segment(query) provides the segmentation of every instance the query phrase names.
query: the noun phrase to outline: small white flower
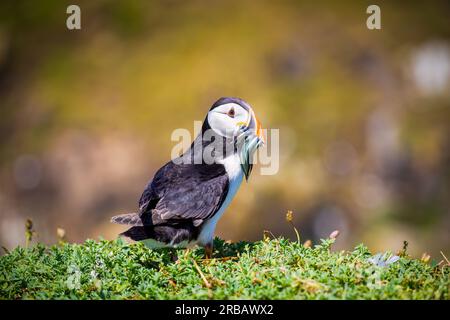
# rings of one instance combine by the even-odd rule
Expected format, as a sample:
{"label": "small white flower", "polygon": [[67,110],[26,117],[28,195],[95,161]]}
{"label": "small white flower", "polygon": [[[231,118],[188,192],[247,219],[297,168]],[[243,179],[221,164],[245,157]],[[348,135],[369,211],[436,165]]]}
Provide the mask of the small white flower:
{"label": "small white flower", "polygon": [[81,287],[81,272],[78,267],[78,266],[73,264],[68,266],[67,271],[69,275],[66,281],[67,288],[71,290],[78,289]]}
{"label": "small white flower", "polygon": [[388,266],[396,262],[400,259],[400,257],[396,255],[391,255],[391,254],[387,252],[383,254],[381,253],[379,253],[368,259],[368,261],[377,266],[384,267]]}

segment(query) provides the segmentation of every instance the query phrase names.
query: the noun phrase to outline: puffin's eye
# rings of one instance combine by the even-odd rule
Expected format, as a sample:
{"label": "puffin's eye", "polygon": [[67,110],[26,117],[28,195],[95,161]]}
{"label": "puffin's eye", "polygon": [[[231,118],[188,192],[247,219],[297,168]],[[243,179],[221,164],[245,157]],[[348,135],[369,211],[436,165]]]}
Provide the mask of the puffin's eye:
{"label": "puffin's eye", "polygon": [[235,111],[233,106],[228,112],[227,115],[231,117],[232,118],[234,118],[235,114]]}

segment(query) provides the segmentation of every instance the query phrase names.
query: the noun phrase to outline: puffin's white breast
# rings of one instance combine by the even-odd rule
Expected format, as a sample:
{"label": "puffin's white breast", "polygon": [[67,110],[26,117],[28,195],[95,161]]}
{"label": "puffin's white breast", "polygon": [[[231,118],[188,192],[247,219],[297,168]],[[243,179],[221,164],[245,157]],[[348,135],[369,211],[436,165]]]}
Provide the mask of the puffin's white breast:
{"label": "puffin's white breast", "polygon": [[197,241],[200,245],[205,245],[211,243],[213,239],[214,235],[215,228],[218,221],[225,211],[231,202],[240,186],[242,182],[243,178],[243,172],[241,168],[239,155],[235,154],[224,159],[221,163],[225,166],[225,170],[228,176],[229,180],[229,186],[227,195],[224,201],[218,211],[214,215],[211,219],[207,220],[202,228]]}

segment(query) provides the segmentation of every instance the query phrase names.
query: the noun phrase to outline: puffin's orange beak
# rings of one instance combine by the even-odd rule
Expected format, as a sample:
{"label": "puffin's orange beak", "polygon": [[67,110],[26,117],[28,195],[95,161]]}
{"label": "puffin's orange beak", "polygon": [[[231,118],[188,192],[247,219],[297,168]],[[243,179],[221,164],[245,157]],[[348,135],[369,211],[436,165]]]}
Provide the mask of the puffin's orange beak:
{"label": "puffin's orange beak", "polygon": [[255,114],[254,116],[256,125],[255,128],[255,132],[257,137],[265,144],[265,139],[264,134],[261,123],[257,118]]}

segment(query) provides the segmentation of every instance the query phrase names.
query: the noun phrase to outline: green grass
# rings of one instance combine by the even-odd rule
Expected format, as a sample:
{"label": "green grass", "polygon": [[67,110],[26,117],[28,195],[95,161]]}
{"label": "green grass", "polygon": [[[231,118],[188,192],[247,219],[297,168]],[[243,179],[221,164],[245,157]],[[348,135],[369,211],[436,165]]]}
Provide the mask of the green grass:
{"label": "green grass", "polygon": [[449,299],[449,267],[430,264],[403,255],[400,260],[386,267],[375,266],[367,260],[373,255],[361,244],[352,251],[332,252],[333,239],[322,240],[322,244],[309,248],[282,238],[250,243],[243,242],[230,244],[219,239],[215,240],[215,259],[203,261],[203,250],[178,251],[179,261],[173,262],[169,251],[153,251],[138,243],[129,245],[121,241],[98,241],[88,240],[83,244],[62,243],[49,248],[39,244],[29,249],[17,248],[0,258],[0,298],[5,299]]}

